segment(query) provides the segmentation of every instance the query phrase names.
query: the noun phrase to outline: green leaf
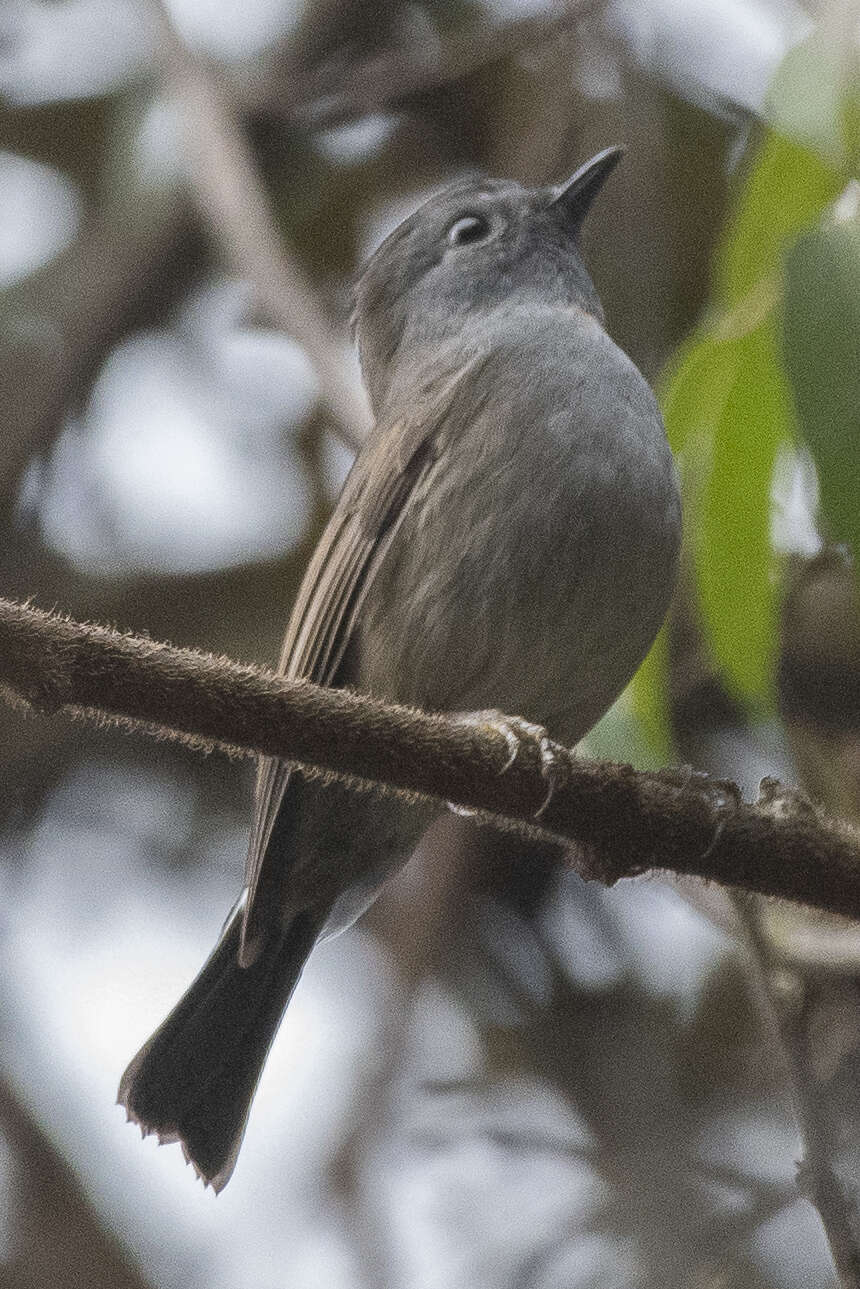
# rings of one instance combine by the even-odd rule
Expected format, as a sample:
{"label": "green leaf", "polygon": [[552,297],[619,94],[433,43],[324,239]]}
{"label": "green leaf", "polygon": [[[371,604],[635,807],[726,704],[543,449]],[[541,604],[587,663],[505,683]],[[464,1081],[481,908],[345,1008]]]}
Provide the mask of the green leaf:
{"label": "green leaf", "polygon": [[782,61],[768,89],[765,104],[765,114],[776,130],[817,153],[824,161],[841,170],[846,162],[844,106],[848,87],[847,72],[851,65],[848,42],[853,39],[853,33],[846,28],[842,41],[834,38],[835,32],[818,27],[808,38],[789,50]]}
{"label": "green leaf", "polygon": [[651,741],[634,708],[631,686],[630,685],[580,744],[583,755],[597,759],[631,764],[638,770],[657,769],[671,759],[669,744],[663,749]]}
{"label": "green leaf", "polygon": [[735,341],[734,372],[722,406],[712,448],[707,484],[693,537],[696,569],[704,624],[714,657],[733,692],[755,706],[769,704],[776,639],[776,608],[770,533],[772,472],[778,447],[792,436],[791,405],[778,357],[773,325],[768,323]]}
{"label": "green leaf", "polygon": [[851,547],[857,564],[860,559],[860,227],[854,221],[822,227],[798,240],[786,259],[783,331],[784,355],[804,439],[813,456],[818,473],[822,509],[832,538]]}
{"label": "green leaf", "polygon": [[708,334],[699,334],[680,349],[672,366],[662,379],[658,391],[668,438],[673,451],[677,454],[692,445],[696,436],[706,435],[710,438],[715,431],[736,360],[736,345]]}
{"label": "green leaf", "polygon": [[[666,765],[673,757],[673,740],[669,716],[668,671],[668,649],[667,628],[664,626],[631,683],[630,694],[633,712],[645,743],[650,752],[652,765]],[[643,765],[637,768],[647,768]]]}
{"label": "green leaf", "polygon": [[839,165],[794,140],[770,132],[761,143],[718,254],[714,300],[705,325],[681,350],[662,386],[661,397],[670,443],[681,454],[686,530],[693,554],[703,626],[715,662],[734,696],[756,707],[770,706],[773,662],[776,646],[776,583],[770,537],[772,473],[778,447],[794,436],[793,412],[773,323],[781,305],[783,261],[786,246],[816,223],[844,186]]}
{"label": "green leaf", "polygon": [[725,309],[735,309],[770,276],[777,285],[784,248],[793,238],[816,223],[825,209],[840,193],[844,185],[844,175],[839,167],[826,161],[807,148],[774,132],[765,138],[748,178],[718,258],[716,294],[718,305]]}

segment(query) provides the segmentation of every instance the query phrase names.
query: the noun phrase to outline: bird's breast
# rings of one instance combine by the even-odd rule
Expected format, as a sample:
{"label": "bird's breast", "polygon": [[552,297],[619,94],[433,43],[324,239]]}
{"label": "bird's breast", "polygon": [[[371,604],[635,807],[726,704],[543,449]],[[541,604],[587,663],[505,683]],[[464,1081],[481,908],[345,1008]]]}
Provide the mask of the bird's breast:
{"label": "bird's breast", "polygon": [[658,630],[674,585],[680,521],[674,467],[652,394],[632,364],[607,340],[609,348],[598,347],[592,363],[553,364],[551,380],[528,393],[530,372],[505,362],[503,387],[481,397],[477,415],[447,439],[433,467],[411,501],[372,588],[359,630],[360,681],[372,692],[433,710],[452,711],[493,707],[544,724],[556,736],[573,744],[590,728],[626,684]]}

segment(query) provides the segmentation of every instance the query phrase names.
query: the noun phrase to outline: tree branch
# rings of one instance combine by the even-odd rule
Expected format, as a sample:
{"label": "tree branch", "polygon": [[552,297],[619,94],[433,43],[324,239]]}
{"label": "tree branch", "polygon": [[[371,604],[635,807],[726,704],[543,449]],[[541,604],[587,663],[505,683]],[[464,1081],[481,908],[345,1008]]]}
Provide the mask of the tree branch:
{"label": "tree branch", "polygon": [[569,35],[577,24],[603,5],[603,0],[570,0],[543,10],[491,25],[484,19],[439,32],[431,47],[389,47],[346,68],[326,62],[292,86],[278,80],[279,97],[270,99],[273,111],[282,111],[316,129],[330,128],[376,112],[395,109],[406,100],[463,79],[494,63],[537,51]]}
{"label": "tree branch", "polygon": [[571,859],[582,875],[609,883],[653,869],[666,869],[860,918],[860,834],[845,824],[827,818],[802,794],[765,779],[757,804],[743,803],[735,786],[687,770],[640,774],[628,766],[582,760],[560,745],[553,745],[555,786],[548,803],[539,738],[521,737],[512,762],[508,737],[495,725],[430,714],[353,693],[286,679],[264,669],[71,620],[11,601],[0,600],[0,686],[11,701],[98,721],[108,720],[207,750],[217,748],[239,755],[264,754],[304,764],[329,774],[418,797],[436,798],[488,818],[501,826],[533,834],[548,833],[579,845],[582,854]]}
{"label": "tree branch", "polygon": [[[746,941],[748,979],[778,1065],[782,1061],[804,1154],[798,1168],[799,1189],[817,1208],[843,1289],[860,1289],[860,1207],[857,1200],[857,1101],[855,1071],[859,1047],[857,1036],[860,1007],[851,974],[845,979],[820,946],[835,929],[831,921],[794,916],[788,929],[787,910],[750,899],[737,890],[728,894],[741,939]],[[807,564],[785,602],[779,683],[781,708],[789,735],[794,733],[801,771],[815,761],[809,750],[816,740],[849,734],[852,714],[850,690],[843,692],[841,706],[834,701],[834,685],[821,682],[835,660],[841,666],[856,649],[856,603],[851,573],[838,555],[830,551]],[[729,696],[701,637],[693,583],[685,577],[670,620],[670,685],[673,731],[684,755],[719,772],[722,738],[730,730],[732,754],[736,759],[739,732],[750,738],[745,715]],[[802,692],[788,689],[785,658],[802,658],[813,684]],[[818,779],[825,802],[836,801],[832,774]],[[839,1034],[839,1059],[833,1058],[834,1034]]]}
{"label": "tree branch", "polygon": [[135,201],[117,201],[89,220],[71,246],[32,275],[4,291],[0,344],[0,423],[3,427],[3,452],[0,464],[0,508],[6,509],[17,494],[22,472],[35,453],[48,449],[57,434],[73,394],[83,388],[111,344],[148,313],[155,298],[169,298],[184,282],[186,253],[194,240],[187,202],[174,193],[137,195]]}
{"label": "tree branch", "polygon": [[6,1076],[0,1078],[0,1123],[5,1141],[9,1197],[4,1215],[9,1242],[0,1273],[0,1289],[16,1286],[33,1289],[49,1284],[86,1285],[91,1289],[155,1289],[122,1241],[122,1234],[96,1210],[84,1182]]}
{"label": "tree branch", "polygon": [[818,1002],[807,993],[803,1005],[786,1007],[778,985],[780,963],[774,954],[770,940],[761,925],[758,908],[750,900],[736,900],[743,930],[751,950],[751,981],[763,1014],[770,1019],[776,1045],[784,1056],[795,1116],[804,1146],[804,1157],[798,1169],[798,1184],[819,1212],[842,1289],[860,1289],[860,1246],[855,1177],[840,1175],[840,1153],[853,1117],[835,1114],[816,1071],[810,1017]]}
{"label": "tree branch", "polygon": [[353,447],[359,446],[371,422],[368,404],[358,378],[350,378],[343,347],[333,333],[300,264],[291,256],[277,228],[264,185],[251,149],[232,110],[213,73],[181,42],[161,0],[149,0],[149,8],[158,30],[159,45],[169,89],[178,101],[184,118],[186,147],[193,192],[201,218],[207,224],[233,270],[251,283],[259,303],[272,322],[294,337],[309,353],[320,383],[321,395],[342,437]]}

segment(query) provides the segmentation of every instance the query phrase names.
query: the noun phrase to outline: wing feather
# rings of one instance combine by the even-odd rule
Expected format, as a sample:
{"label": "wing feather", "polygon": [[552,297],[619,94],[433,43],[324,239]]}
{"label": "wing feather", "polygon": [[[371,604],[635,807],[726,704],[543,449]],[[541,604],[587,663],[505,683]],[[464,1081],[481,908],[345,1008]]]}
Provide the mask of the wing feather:
{"label": "wing feather", "polygon": [[[373,577],[415,493],[444,443],[447,425],[458,420],[449,414],[464,395],[479,359],[474,359],[455,375],[425,392],[407,417],[378,426],[358,456],[331,517],[307,569],[288,623],[279,669],[285,676],[325,685],[340,685],[353,678],[344,673],[342,664]],[[245,966],[255,959],[264,935],[281,913],[280,893],[288,866],[288,804],[289,764],[269,758],[261,760],[258,776],[255,814],[246,867],[247,900],[240,957]],[[280,844],[270,847],[276,827]]]}

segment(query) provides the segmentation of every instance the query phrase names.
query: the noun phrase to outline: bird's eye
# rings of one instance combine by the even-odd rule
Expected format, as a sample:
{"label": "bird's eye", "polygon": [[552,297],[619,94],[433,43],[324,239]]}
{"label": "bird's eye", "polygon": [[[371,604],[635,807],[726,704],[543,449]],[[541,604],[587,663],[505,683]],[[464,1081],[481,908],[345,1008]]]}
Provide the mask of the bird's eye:
{"label": "bird's eye", "polygon": [[483,216],[470,214],[461,216],[450,225],[447,231],[447,240],[450,245],[459,245],[477,242],[486,238],[490,231],[490,224]]}

